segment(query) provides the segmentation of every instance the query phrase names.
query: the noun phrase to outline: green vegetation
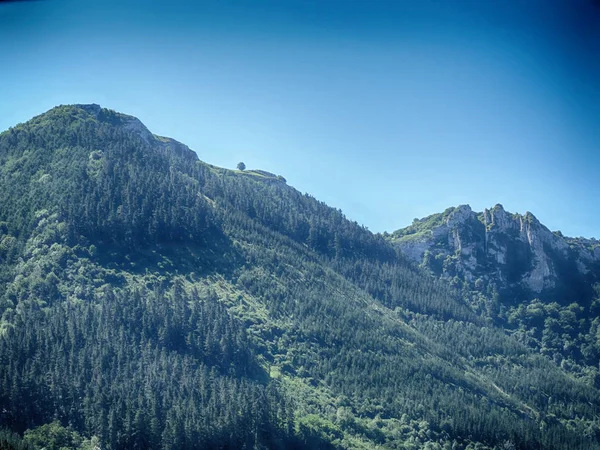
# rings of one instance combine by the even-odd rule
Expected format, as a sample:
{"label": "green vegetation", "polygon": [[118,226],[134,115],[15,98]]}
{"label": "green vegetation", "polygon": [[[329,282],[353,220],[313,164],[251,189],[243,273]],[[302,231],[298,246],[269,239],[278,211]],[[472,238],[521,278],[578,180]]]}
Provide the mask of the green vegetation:
{"label": "green vegetation", "polygon": [[[600,392],[585,377],[573,378],[569,372],[515,335],[509,335],[465,301],[462,291],[416,267],[382,236],[375,235],[309,195],[303,195],[266,171],[229,171],[200,162],[175,141],[143,135],[127,126],[128,117],[95,107],[62,106],[0,135],[0,426],[0,442],[16,448],[88,448],[97,444],[105,449],[255,448],[458,449],[525,448],[598,449]],[[563,328],[580,319],[576,310],[563,314]],[[515,315],[515,326],[528,317]]]}
{"label": "green vegetation", "polygon": [[393,240],[415,240],[431,236],[431,231],[435,228],[445,223],[446,220],[451,213],[455,211],[456,208],[450,207],[442,213],[436,213],[421,219],[415,218],[410,226],[403,228],[391,233],[390,238]]}
{"label": "green vegetation", "polygon": [[[439,237],[436,241],[424,241],[422,265],[429,273],[455,286],[476,314],[488,323],[503,328],[505,332],[573,377],[595,388],[600,388],[600,343],[598,339],[598,327],[600,323],[600,260],[594,253],[597,243],[596,239],[568,238],[557,232],[551,233],[529,212],[522,216],[505,212],[499,204],[490,211],[473,215],[478,219],[464,218],[449,230],[436,229]],[[550,287],[534,290],[525,283],[540,262],[546,265],[545,284]],[[390,239],[401,248],[409,242],[406,238],[420,234],[407,234],[402,230],[394,234],[404,236],[399,240]],[[414,223],[428,223],[432,231],[441,226],[435,215]],[[540,277],[539,268],[536,277]]]}

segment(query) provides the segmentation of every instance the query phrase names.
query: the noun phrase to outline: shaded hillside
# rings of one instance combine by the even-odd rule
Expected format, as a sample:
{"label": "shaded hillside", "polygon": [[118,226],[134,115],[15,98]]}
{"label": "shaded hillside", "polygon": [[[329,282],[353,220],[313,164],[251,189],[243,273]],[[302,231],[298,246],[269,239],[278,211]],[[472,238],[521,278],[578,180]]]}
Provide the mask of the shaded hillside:
{"label": "shaded hillside", "polygon": [[584,380],[574,380],[563,369],[479,316],[460,290],[429,276],[383,238],[346,219],[342,213],[288,186],[284,180],[261,171],[231,171],[204,164],[182,143],[152,135],[137,119],[92,105],[61,106],[0,134],[0,314],[0,393],[2,426],[34,438],[51,427],[86,442],[96,439],[105,448],[329,448],[488,448],[598,448],[599,391]]}

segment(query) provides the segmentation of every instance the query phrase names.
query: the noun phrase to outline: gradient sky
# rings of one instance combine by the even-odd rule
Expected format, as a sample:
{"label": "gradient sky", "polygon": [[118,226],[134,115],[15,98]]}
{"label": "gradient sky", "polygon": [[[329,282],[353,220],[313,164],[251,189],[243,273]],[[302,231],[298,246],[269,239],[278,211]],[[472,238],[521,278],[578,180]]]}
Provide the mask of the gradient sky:
{"label": "gradient sky", "polygon": [[0,129],[5,129],[59,104],[94,103],[139,117],[152,132],[184,141],[206,162],[234,169],[237,162],[283,175],[291,185],[335,207],[373,231],[391,231],[410,224],[412,220],[466,202],[477,211],[501,202],[510,212],[531,211],[550,228],[573,236],[600,237],[600,3],[591,0],[455,1],[434,0],[196,1],[119,1],[51,0],[0,4]]}

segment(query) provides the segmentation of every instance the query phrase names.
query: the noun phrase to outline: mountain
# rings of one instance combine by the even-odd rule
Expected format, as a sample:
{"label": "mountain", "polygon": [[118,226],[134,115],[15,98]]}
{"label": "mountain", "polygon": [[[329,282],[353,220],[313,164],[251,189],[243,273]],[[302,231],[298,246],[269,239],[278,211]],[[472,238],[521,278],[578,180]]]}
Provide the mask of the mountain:
{"label": "mountain", "polygon": [[[227,170],[200,161],[194,152],[175,140],[154,135],[138,119],[93,105],[60,106],[0,134],[0,427],[0,446],[11,448],[181,449],[186,448],[386,448],[474,449],[509,448],[600,449],[600,393],[595,383],[598,367],[587,364],[580,374],[520,338],[518,325],[478,309],[468,285],[454,283],[411,260],[398,244],[403,238],[373,234],[336,210],[288,185],[283,177],[260,170]],[[591,352],[598,352],[598,341],[589,343]],[[590,307],[599,296],[591,292]],[[529,305],[521,320],[529,318]]]}
{"label": "mountain", "polygon": [[529,212],[524,215],[508,213],[498,204],[493,208],[480,213],[473,212],[468,205],[459,206],[414,222],[411,226],[393,233],[392,238],[411,259],[424,264],[435,273],[447,278],[458,277],[471,283],[480,278],[494,285],[505,300],[517,302],[534,295],[567,303],[591,296],[591,284],[600,281],[600,242],[594,239],[576,239],[564,237],[560,232],[552,233]]}
{"label": "mountain", "polygon": [[520,338],[520,340],[568,368],[573,374],[583,376],[593,374],[595,386],[600,387],[596,370],[600,357],[594,343],[599,339],[600,313],[600,241],[595,239],[569,238],[558,232],[552,232],[542,224],[529,212],[523,215],[509,213],[499,204],[478,214],[467,205],[449,208],[445,212],[414,220],[412,225],[388,235],[388,239],[406,255],[435,276],[460,288],[475,310],[493,320]]}

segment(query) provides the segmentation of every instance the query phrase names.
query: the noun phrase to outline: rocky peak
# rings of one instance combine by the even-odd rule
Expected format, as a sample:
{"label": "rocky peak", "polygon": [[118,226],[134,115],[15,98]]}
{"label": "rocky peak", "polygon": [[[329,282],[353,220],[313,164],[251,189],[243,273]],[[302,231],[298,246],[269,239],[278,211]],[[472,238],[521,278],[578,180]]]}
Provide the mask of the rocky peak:
{"label": "rocky peak", "polygon": [[446,219],[446,225],[449,227],[453,227],[458,225],[463,224],[468,220],[474,217],[474,214],[470,206],[468,205],[460,205],[451,212]]}
{"label": "rocky peak", "polygon": [[131,116],[123,116],[123,125],[124,129],[128,130],[134,133],[140,137],[143,141],[149,144],[155,140],[153,135],[141,121],[135,117]]}
{"label": "rocky peak", "polygon": [[600,248],[589,245],[575,245],[561,234],[553,233],[528,211],[524,215],[507,212],[500,203],[477,214],[467,205],[450,208],[440,215],[434,215],[415,222],[411,226],[392,234],[391,239],[407,256],[444,278],[456,278],[471,283],[479,279],[486,281],[505,293],[507,297],[515,298],[522,294],[540,296],[561,286],[568,291],[568,284],[579,277],[592,275],[600,279]]}
{"label": "rocky peak", "polygon": [[497,204],[491,209],[485,209],[483,215],[485,224],[490,230],[495,227],[504,230],[510,229],[515,227],[516,225],[513,219],[513,215],[505,211],[505,210],[501,204]]}

